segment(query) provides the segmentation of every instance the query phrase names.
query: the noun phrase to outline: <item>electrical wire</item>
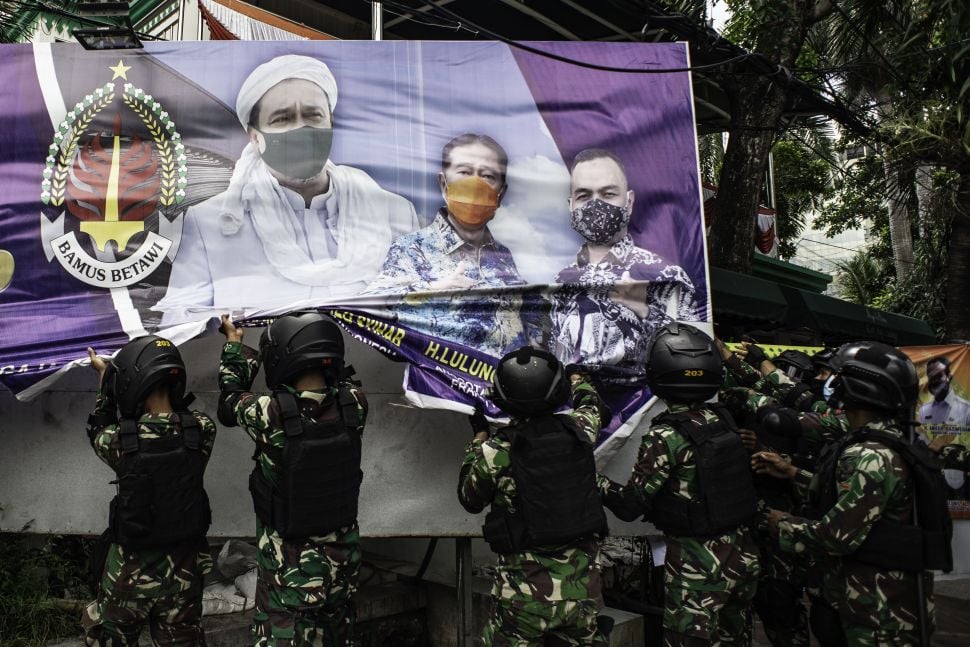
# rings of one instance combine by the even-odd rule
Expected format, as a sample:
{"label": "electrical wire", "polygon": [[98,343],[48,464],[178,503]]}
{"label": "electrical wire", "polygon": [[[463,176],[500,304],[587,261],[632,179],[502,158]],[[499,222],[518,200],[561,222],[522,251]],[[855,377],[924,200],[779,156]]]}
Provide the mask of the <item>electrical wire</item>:
{"label": "electrical wire", "polygon": [[423,2],[424,7],[428,7],[429,11],[447,14],[451,19],[468,25],[491,38],[527,52],[564,63],[598,71],[638,74],[659,74],[693,72],[721,68],[751,58],[752,54],[746,52],[734,57],[713,64],[675,68],[626,68],[602,65],[570,58],[527,45],[521,42],[512,40],[464,18],[448,9],[429,2]]}
{"label": "electrical wire", "polygon": [[[467,28],[459,22],[441,20],[434,22],[419,19],[418,16],[429,18],[436,18],[433,16],[428,16],[426,12],[422,12],[406,5],[390,0],[382,0],[383,10],[388,13],[414,23],[431,27],[438,27],[452,31],[456,31],[465,30],[472,34],[477,35],[477,31]],[[366,4],[371,4],[373,0],[359,0]]]}

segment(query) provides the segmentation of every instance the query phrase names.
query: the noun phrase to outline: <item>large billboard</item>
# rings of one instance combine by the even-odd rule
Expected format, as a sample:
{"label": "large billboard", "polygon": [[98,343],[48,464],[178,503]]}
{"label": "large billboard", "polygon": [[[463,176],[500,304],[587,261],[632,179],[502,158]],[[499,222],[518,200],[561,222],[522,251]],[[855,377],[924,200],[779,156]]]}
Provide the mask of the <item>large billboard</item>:
{"label": "large billboard", "polygon": [[650,399],[643,372],[647,341],[658,326],[670,321],[711,321],[690,80],[689,67],[685,44],[536,43],[558,60],[493,42],[323,42],[151,43],[142,51],[89,52],[72,45],[5,45],[0,66],[0,378],[8,388],[28,398],[85,355],[88,345],[107,355],[135,336],[156,332],[180,343],[208,330],[223,312],[247,326],[296,308],[315,308],[332,314],[347,330],[394,360],[408,362],[404,390],[415,404],[467,411],[484,402],[484,394],[499,356],[523,344],[542,347],[593,375],[615,411],[613,430],[630,420]]}

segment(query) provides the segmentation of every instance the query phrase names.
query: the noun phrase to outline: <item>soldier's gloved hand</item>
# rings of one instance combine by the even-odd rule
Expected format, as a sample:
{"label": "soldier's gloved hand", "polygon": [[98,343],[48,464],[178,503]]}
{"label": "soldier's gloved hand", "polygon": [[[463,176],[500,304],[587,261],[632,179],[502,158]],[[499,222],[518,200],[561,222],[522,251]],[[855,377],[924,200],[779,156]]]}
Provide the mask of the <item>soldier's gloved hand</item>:
{"label": "soldier's gloved hand", "polygon": [[732,388],[722,389],[719,393],[719,398],[734,416],[739,416],[744,413],[750,392],[748,388],[744,387],[730,387]]}
{"label": "soldier's gloved hand", "polygon": [[468,417],[473,434],[476,438],[480,434],[485,434],[486,436],[490,434],[490,427],[488,421],[485,416],[484,410],[480,405],[475,407],[475,412]]}
{"label": "soldier's gloved hand", "polygon": [[767,356],[762,348],[754,344],[745,344],[745,348],[743,356],[744,361],[757,370],[760,370],[761,363],[767,359]]}

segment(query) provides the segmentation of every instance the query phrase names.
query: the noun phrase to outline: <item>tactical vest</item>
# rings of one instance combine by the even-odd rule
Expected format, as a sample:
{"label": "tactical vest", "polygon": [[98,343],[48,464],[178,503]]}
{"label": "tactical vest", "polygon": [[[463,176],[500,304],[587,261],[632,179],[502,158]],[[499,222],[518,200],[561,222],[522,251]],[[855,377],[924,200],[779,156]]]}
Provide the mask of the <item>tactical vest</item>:
{"label": "tactical vest", "polygon": [[524,421],[504,429],[500,433],[511,442],[510,459],[510,475],[515,484],[516,494],[510,510],[492,508],[486,516],[482,534],[494,552],[506,554],[547,546],[568,544],[597,534],[604,538],[608,533],[607,521],[596,482],[596,469],[592,445],[569,415],[548,415]]}
{"label": "tactical vest", "polygon": [[753,519],[757,508],[757,497],[753,483],[749,452],[743,446],[734,421],[725,408],[708,404],[720,419],[715,423],[700,423],[686,413],[665,413],[654,419],[654,423],[671,425],[692,447],[699,492],[696,499],[688,501],[674,491],[674,479],[670,479],[654,499],[649,519],[667,535],[691,537],[714,537],[733,530]]}
{"label": "tactical vest", "polygon": [[116,480],[118,491],[110,505],[109,528],[115,542],[127,549],[137,549],[168,546],[184,541],[204,537],[212,520],[208,498],[203,486],[205,459],[202,448],[200,427],[194,415],[185,411],[177,414],[182,433],[155,439],[139,438],[137,420],[124,417],[120,422],[121,459]]}
{"label": "tactical vest", "polygon": [[[274,393],[285,434],[284,447],[272,456],[279,467],[276,486],[265,476],[258,460],[251,474],[249,485],[256,515],[265,524],[276,530],[281,537],[289,539],[324,535],[354,523],[357,519],[359,491],[362,479],[361,462],[361,436],[358,430],[358,408],[356,399],[349,389],[341,388],[337,395],[337,419],[303,422],[297,398],[286,390]],[[253,459],[258,459],[259,449]]]}
{"label": "tactical vest", "polygon": [[875,522],[860,547],[846,558],[887,569],[915,572],[926,570],[952,571],[952,523],[947,505],[946,484],[942,474],[942,462],[923,445],[917,445],[887,432],[863,428],[835,443],[830,443],[823,452],[818,475],[819,489],[811,501],[810,518],[821,519],[838,501],[837,470],[839,459],[849,445],[870,441],[884,445],[900,456],[910,468],[916,502],[916,523],[907,523],[881,518]]}

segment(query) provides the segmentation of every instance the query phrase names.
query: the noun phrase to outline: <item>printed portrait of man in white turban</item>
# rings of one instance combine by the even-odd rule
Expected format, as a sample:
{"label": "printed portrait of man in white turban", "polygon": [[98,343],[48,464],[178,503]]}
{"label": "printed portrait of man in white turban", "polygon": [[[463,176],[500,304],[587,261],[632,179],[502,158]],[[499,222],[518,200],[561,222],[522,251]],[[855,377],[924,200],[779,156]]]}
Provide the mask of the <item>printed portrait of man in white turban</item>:
{"label": "printed portrait of man in white turban", "polygon": [[308,305],[359,293],[377,273],[393,239],[420,227],[410,201],[383,189],[364,171],[329,161],[338,91],[336,81],[327,65],[312,57],[288,55],[277,57],[255,68],[241,86],[236,103],[236,113],[250,140],[243,151],[225,191],[189,209],[165,298],[155,307],[162,312],[162,327],[208,317],[212,308],[268,311],[300,303]]}

